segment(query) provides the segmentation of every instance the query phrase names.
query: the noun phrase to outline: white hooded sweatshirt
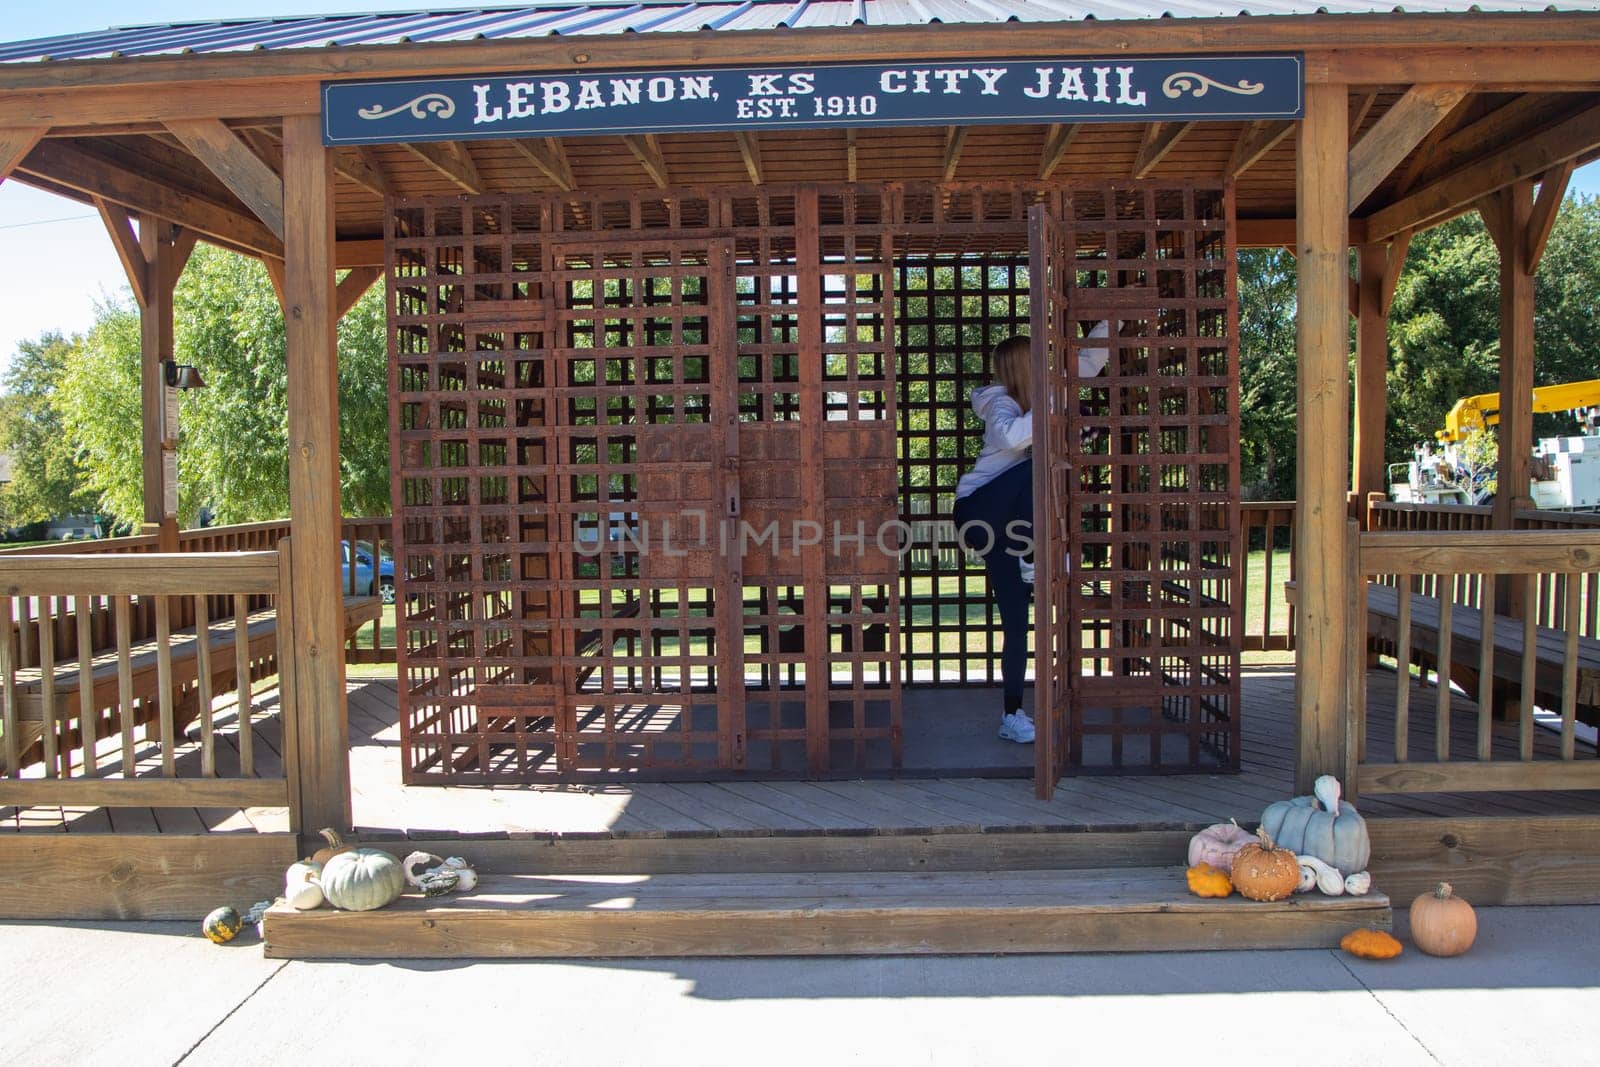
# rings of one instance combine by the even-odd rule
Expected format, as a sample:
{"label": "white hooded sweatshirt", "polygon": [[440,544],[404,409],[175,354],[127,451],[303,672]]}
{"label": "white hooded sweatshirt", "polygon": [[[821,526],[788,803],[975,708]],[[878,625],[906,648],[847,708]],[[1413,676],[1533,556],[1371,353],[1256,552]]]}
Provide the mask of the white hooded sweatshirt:
{"label": "white hooded sweatshirt", "polygon": [[[1019,404],[1001,384],[990,384],[973,389],[971,397],[974,412],[985,424],[983,448],[973,467],[959,479],[955,495],[956,500],[964,498],[1028,458],[1033,439],[1032,412],[1023,413]],[[1109,347],[1082,347],[1078,349],[1079,377],[1093,377],[1102,373],[1109,361]],[[1088,332],[1089,338],[1108,338],[1111,324],[1102,320]]]}

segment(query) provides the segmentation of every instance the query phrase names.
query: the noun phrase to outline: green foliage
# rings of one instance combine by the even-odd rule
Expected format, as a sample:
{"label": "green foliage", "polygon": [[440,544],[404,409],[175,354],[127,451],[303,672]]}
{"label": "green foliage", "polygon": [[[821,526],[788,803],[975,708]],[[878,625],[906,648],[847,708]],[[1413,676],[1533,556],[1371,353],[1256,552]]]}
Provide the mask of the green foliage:
{"label": "green foliage", "polygon": [[1284,249],[1252,249],[1239,252],[1238,286],[1240,306],[1241,422],[1241,460],[1244,497],[1258,500],[1295,498],[1297,417],[1296,302],[1296,260]]}
{"label": "green foliage", "polygon": [[[288,513],[287,390],[283,317],[265,272],[257,261],[201,244],[180,279],[174,301],[176,361],[196,365],[208,387],[183,393],[180,399],[179,521],[192,526],[206,507],[220,524],[279,518]],[[57,401],[67,430],[82,450],[89,485],[106,510],[123,520],[138,522],[143,513],[139,402],[140,319],[131,304],[111,304],[98,308],[95,325],[62,383]],[[378,285],[348,314],[339,327],[342,504],[345,514],[389,514],[386,347],[382,287]]]}
{"label": "green foliage", "polygon": [[93,513],[96,496],[84,485],[84,474],[52,399],[82,342],[49,332],[35,340],[21,342],[3,380],[4,394],[0,398],[0,452],[12,457],[11,482],[0,490],[0,527],[24,525],[68,515]]}

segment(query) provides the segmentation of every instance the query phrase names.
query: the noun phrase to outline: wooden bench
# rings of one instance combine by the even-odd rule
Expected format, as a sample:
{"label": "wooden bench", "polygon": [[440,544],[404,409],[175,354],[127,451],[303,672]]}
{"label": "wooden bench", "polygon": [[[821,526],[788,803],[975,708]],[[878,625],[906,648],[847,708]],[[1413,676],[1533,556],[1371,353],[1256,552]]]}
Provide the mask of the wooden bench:
{"label": "wooden bench", "polygon": [[[1547,709],[1561,708],[1566,660],[1567,635],[1563,631],[1540,626],[1534,630],[1534,685],[1536,701]],[[1514,699],[1519,696],[1524,662],[1524,620],[1494,614],[1491,625],[1493,646],[1492,669],[1495,680],[1506,683]],[[1450,615],[1451,632],[1450,667],[1477,673],[1480,667],[1483,614],[1478,608],[1452,603]],[[1600,716],[1600,640],[1579,636],[1576,697],[1580,718],[1592,725]],[[1434,660],[1438,658],[1441,617],[1440,598],[1413,593],[1410,597],[1410,651]],[[1368,583],[1368,635],[1397,645],[1400,619],[1399,591],[1395,586]],[[1286,598],[1291,605],[1297,604],[1296,583],[1285,583]]]}
{"label": "wooden bench", "polygon": [[[277,610],[266,609],[247,616],[247,647],[242,657],[237,648],[237,628],[234,618],[221,619],[208,625],[211,692],[225,692],[238,686],[239,663],[253,664],[277,655]],[[30,753],[42,739],[45,701],[43,671],[38,667],[20,669],[14,674],[19,728],[19,752]],[[159,698],[161,681],[157,642],[153,638],[130,646],[127,669],[129,688],[133,701],[152,706]],[[117,649],[98,651],[90,661],[90,704],[97,711],[120,705],[123,669]],[[174,694],[199,681],[200,644],[196,627],[173,631],[169,638],[171,687]],[[78,717],[82,706],[81,673],[76,658],[58,661],[52,673],[56,715],[63,719]],[[344,630],[347,641],[362,627],[381,618],[383,606],[380,597],[344,597]],[[151,718],[148,712],[137,717],[136,724]],[[4,757],[0,755],[0,773],[5,773]]]}

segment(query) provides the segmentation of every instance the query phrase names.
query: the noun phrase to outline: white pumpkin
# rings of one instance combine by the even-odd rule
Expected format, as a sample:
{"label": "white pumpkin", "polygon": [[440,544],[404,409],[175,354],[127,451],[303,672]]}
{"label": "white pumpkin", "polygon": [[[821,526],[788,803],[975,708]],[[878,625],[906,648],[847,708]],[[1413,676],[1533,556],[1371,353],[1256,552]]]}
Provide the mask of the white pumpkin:
{"label": "white pumpkin", "polygon": [[304,911],[319,908],[326,900],[320,884],[322,864],[307,859],[291,865],[286,871],[284,897],[293,908]]}
{"label": "white pumpkin", "polygon": [[1372,881],[1370,873],[1366,871],[1362,871],[1347,876],[1345,880],[1345,892],[1350,895],[1357,896],[1365,895],[1370,892]]}
{"label": "white pumpkin", "polygon": [[1302,885],[1308,870],[1313,874],[1316,888],[1325,895],[1334,896],[1342,895],[1345,891],[1344,878],[1339,871],[1314,856],[1298,855],[1296,858],[1301,868]]}
{"label": "white pumpkin", "polygon": [[356,848],[337,854],[327,861],[322,872],[321,885],[328,902],[340,910],[361,911],[375,910],[387,906],[400,896],[405,886],[405,876],[400,861],[390,853],[373,848]]}
{"label": "white pumpkin", "polygon": [[1193,867],[1203,863],[1226,872],[1231,872],[1234,857],[1244,846],[1257,843],[1256,836],[1238,826],[1235,821],[1213,825],[1195,834],[1188,846],[1188,866]]}
{"label": "white pumpkin", "polygon": [[1313,796],[1301,796],[1271,804],[1263,812],[1261,824],[1281,847],[1293,850],[1296,854],[1313,856],[1346,875],[1365,870],[1370,859],[1371,848],[1366,824],[1353,805],[1341,802],[1339,782],[1332,775],[1324,775],[1316,780]]}

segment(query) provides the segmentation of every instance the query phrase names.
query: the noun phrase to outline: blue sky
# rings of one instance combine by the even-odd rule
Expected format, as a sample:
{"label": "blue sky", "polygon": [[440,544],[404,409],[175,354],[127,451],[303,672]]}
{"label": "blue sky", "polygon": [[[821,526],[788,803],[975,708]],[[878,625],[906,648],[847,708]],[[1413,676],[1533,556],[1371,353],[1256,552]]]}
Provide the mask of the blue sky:
{"label": "blue sky", "polygon": [[[27,248],[28,255],[0,254],[0,369],[9,361],[17,342],[53,328],[73,333],[89,326],[95,302],[126,290],[124,276],[97,217],[80,205],[8,181],[0,185],[0,249]],[[131,4],[124,0],[79,0],[59,4],[11,0],[0,38],[18,40],[144,23],[362,10],[361,0],[172,0]],[[411,4],[403,0],[373,0],[371,10],[442,9],[490,6],[494,1],[465,2],[450,0]],[[1572,187],[1590,195],[1600,193],[1599,162],[1577,172]]]}

